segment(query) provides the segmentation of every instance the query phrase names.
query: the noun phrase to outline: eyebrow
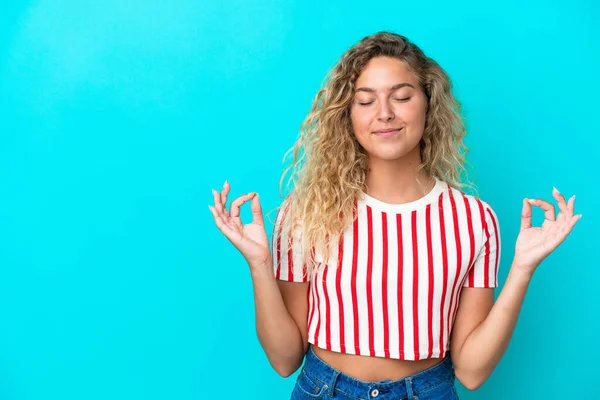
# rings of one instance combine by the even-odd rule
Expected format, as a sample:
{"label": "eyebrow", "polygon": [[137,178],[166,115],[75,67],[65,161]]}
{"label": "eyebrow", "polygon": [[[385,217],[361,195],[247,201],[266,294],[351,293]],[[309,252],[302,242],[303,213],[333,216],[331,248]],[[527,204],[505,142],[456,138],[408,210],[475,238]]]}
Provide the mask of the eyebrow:
{"label": "eyebrow", "polygon": [[[393,86],[388,90],[393,91],[406,86],[410,87],[414,89],[414,87],[412,84],[408,83],[400,83]],[[372,93],[376,92],[376,90],[372,88],[364,87],[360,87],[356,89],[356,92],[362,91],[367,92],[372,92]]]}

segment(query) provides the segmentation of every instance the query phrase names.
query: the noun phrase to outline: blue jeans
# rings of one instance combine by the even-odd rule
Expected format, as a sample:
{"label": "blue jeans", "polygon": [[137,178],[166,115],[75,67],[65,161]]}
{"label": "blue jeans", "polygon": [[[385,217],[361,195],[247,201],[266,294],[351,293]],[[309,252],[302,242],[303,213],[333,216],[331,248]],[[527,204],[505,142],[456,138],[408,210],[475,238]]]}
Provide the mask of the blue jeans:
{"label": "blue jeans", "polygon": [[326,399],[333,398],[341,400],[433,400],[459,399],[454,386],[455,377],[452,362],[449,355],[439,363],[427,369],[395,381],[387,380],[375,382],[367,382],[356,379],[332,367],[316,356],[309,346],[304,363],[291,396],[291,400],[306,399]]}

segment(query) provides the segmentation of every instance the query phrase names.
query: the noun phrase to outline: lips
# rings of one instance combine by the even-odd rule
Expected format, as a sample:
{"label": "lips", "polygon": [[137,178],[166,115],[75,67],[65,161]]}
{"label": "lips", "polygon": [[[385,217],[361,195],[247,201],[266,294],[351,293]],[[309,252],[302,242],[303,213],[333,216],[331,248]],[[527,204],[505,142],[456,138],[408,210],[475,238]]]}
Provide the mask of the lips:
{"label": "lips", "polygon": [[402,129],[400,128],[393,128],[389,129],[386,129],[375,131],[375,133],[386,133],[396,131]]}
{"label": "lips", "polygon": [[401,131],[403,129],[401,128],[397,128],[395,129],[386,129],[375,131],[373,133],[374,135],[383,137],[387,137],[392,136]]}

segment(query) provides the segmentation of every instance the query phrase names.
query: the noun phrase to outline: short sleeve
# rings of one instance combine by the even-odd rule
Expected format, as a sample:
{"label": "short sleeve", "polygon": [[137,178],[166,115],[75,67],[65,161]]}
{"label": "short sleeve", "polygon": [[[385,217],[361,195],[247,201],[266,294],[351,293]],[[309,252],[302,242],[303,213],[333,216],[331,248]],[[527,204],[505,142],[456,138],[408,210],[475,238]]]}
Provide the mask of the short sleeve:
{"label": "short sleeve", "polygon": [[286,234],[283,230],[283,223],[285,219],[290,217],[289,213],[290,203],[285,201],[278,211],[273,230],[272,241],[272,257],[274,270],[276,279],[293,282],[309,282],[306,265],[302,257],[301,226],[297,225],[292,235]]}
{"label": "short sleeve", "polygon": [[501,250],[501,240],[498,219],[493,209],[485,202],[479,200],[478,205],[479,220],[484,222],[482,225],[482,235],[483,237],[482,244],[475,258],[473,265],[468,274],[462,287],[468,287],[491,288],[498,287],[498,268],[500,260]]}

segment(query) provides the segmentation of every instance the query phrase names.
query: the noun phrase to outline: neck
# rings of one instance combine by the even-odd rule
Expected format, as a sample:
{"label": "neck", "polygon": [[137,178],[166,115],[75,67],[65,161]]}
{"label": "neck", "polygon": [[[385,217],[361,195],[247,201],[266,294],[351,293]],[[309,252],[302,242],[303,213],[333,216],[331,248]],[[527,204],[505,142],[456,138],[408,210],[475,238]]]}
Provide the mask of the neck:
{"label": "neck", "polygon": [[383,202],[394,204],[401,204],[411,202],[423,197],[435,186],[435,179],[428,174],[423,170],[416,172],[421,160],[418,146],[415,150],[400,159],[394,160],[386,160],[374,158],[369,158],[369,171],[366,178],[367,194]]}

